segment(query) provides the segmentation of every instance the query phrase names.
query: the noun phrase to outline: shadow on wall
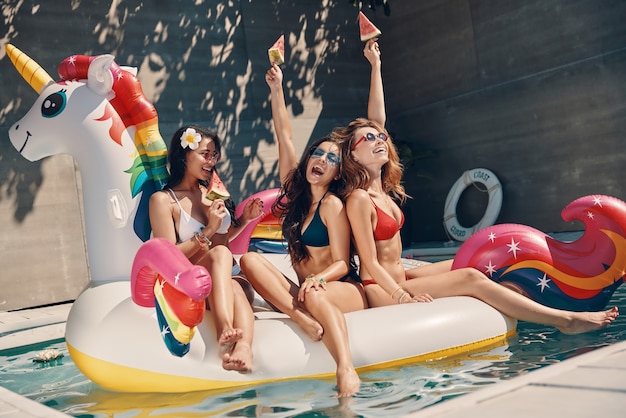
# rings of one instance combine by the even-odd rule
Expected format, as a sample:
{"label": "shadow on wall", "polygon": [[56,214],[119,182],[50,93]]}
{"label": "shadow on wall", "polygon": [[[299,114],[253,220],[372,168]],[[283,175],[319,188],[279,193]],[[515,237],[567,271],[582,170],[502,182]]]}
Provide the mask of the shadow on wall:
{"label": "shadow on wall", "polygon": [[[226,158],[219,169],[236,199],[276,185],[277,169],[274,152],[264,155],[259,149],[275,142],[271,128],[269,94],[264,78],[268,66],[267,49],[282,32],[286,37],[285,89],[287,103],[294,116],[306,115],[308,104],[312,101],[324,104],[322,111],[317,113],[309,138],[294,138],[304,142],[330,132],[332,122],[320,123],[326,117],[329,121],[348,120],[359,114],[354,104],[366,104],[368,73],[351,71],[352,63],[366,69],[358,36],[357,9],[348,2],[308,3],[304,6],[297,0],[264,2],[224,1],[199,4],[181,0],[132,0],[119,3],[102,2],[94,4],[69,0],[33,4],[11,1],[3,5],[5,24],[1,44],[12,43],[36,61],[54,77],[61,60],[74,54],[95,55],[109,53],[115,56],[117,64],[137,67],[145,95],[154,103],[159,115],[161,133],[168,144],[172,133],[183,123],[199,123],[216,129],[223,139]],[[34,102],[36,95],[15,70],[2,47],[0,54],[1,71],[0,86],[3,93],[0,99],[0,161],[0,183],[4,191],[0,199],[16,200],[14,220],[21,223],[33,209],[33,203],[43,180],[40,162],[32,163],[21,158],[8,141],[8,128],[23,116]]]}
{"label": "shadow on wall", "polygon": [[8,140],[8,129],[3,127],[0,131],[0,134],[3,139],[0,143],[0,203],[4,201],[14,208],[13,218],[15,222],[22,223],[28,214],[33,210],[33,206],[36,195],[39,188],[43,182],[43,175],[41,162],[32,163],[22,158]]}

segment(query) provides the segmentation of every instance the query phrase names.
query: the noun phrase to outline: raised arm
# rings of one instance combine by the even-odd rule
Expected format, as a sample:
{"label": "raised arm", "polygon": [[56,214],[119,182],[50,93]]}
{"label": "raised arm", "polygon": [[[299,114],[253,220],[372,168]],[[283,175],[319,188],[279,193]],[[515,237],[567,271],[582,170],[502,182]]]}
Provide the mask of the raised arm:
{"label": "raised arm", "polygon": [[283,72],[277,64],[273,64],[266,74],[266,81],[270,89],[270,94],[273,124],[278,143],[279,155],[279,173],[281,184],[284,182],[289,172],[296,167],[297,162],[293,140],[292,128],[289,120],[282,83],[283,79]]}
{"label": "raised arm", "polygon": [[376,38],[370,40],[365,44],[364,51],[365,56],[371,65],[370,88],[368,102],[368,119],[376,121],[384,127],[386,120],[385,102],[381,69],[381,56],[378,43]]}

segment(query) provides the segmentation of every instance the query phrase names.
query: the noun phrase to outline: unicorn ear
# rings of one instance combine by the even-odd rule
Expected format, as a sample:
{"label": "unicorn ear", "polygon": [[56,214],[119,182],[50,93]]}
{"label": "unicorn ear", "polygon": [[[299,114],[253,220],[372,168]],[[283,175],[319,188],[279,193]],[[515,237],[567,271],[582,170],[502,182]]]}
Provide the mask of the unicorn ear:
{"label": "unicorn ear", "polygon": [[113,75],[110,69],[114,61],[114,56],[107,54],[96,57],[90,64],[88,72],[88,79],[87,84],[89,89],[100,95],[105,96],[112,90],[114,80]]}

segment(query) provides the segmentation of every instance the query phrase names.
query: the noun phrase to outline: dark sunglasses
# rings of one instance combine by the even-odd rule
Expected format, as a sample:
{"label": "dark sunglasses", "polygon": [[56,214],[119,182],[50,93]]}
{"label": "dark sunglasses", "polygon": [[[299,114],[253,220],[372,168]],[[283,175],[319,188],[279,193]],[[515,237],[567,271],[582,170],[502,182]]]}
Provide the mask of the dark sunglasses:
{"label": "dark sunglasses", "polygon": [[341,160],[340,156],[333,152],[328,152],[321,148],[317,147],[313,148],[309,155],[312,158],[319,159],[326,156],[326,160],[329,165],[333,166],[337,166],[340,164]]}
{"label": "dark sunglasses", "polygon": [[355,142],[351,148],[351,150],[353,150],[364,140],[368,141],[369,142],[374,141],[377,139],[379,139],[383,141],[387,141],[388,137],[389,136],[385,133],[380,132],[375,134],[370,132],[369,132],[364,135],[357,141]]}

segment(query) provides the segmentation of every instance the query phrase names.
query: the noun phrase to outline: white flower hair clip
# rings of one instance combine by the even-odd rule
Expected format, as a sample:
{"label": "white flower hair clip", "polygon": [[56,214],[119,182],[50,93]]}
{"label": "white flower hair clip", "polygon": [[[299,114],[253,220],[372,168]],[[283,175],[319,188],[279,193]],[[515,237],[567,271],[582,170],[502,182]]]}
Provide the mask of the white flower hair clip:
{"label": "white flower hair clip", "polygon": [[180,138],[181,142],[181,146],[183,149],[187,147],[193,150],[197,149],[201,140],[201,135],[193,128],[187,128],[183,133]]}

